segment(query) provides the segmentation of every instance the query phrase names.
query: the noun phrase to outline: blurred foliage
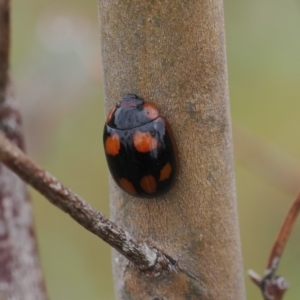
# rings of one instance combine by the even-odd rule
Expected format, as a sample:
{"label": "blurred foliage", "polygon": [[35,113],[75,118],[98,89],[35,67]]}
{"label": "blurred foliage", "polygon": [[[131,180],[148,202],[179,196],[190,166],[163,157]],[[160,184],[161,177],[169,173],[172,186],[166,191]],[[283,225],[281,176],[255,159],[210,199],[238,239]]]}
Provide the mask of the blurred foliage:
{"label": "blurred foliage", "polygon": [[[13,1],[12,21],[12,70],[17,97],[22,109],[28,151],[30,155],[69,187],[85,198],[95,207],[109,215],[108,177],[101,143],[104,118],[100,52],[98,28],[97,1],[88,2],[81,0],[70,1],[62,0],[43,1],[31,0],[25,1]],[[300,139],[295,135],[299,126],[300,62],[299,58],[300,48],[300,1],[240,1],[226,0],[225,5],[225,16],[230,93],[233,125],[246,129],[242,135],[234,135],[238,203],[247,293],[248,299],[260,299],[259,292],[246,276],[246,270],[252,268],[262,274],[273,242],[281,225],[286,212],[295,196],[296,190],[283,188],[274,178],[270,162],[260,163],[263,173],[252,168],[257,154],[250,151],[241,154],[238,145],[249,139],[247,131],[259,138],[253,139],[253,148],[264,149],[267,157],[271,148],[276,149],[276,158],[279,162],[292,161],[295,167],[299,164]],[[35,219],[41,257],[50,298],[56,300],[75,299],[113,299],[112,276],[109,247],[91,234],[87,232],[32,190]],[[291,284],[285,299],[298,299],[300,294],[300,286],[297,282],[300,265],[299,255],[300,240],[296,238],[300,231],[299,223],[293,233],[283,257],[279,271]],[[286,167],[283,172],[289,172]]]}
{"label": "blurred foliage", "polygon": [[[299,57],[300,49],[300,5],[299,1],[291,1],[285,2],[268,0],[264,1],[225,1],[225,13],[226,35],[231,106],[233,123],[248,129],[253,134],[259,137],[253,147],[270,149],[270,146],[276,149],[278,162],[294,161],[294,165],[299,166],[300,151],[300,141],[296,134],[300,125],[299,115],[300,103],[299,99],[300,91],[300,61]],[[266,156],[265,164],[261,162],[264,176],[252,171],[252,166],[255,162],[255,156],[249,153],[243,161],[236,160],[236,176],[238,204],[245,274],[248,269],[254,269],[262,274],[267,263],[267,259],[276,236],[286,214],[300,186],[300,177],[294,179],[299,185],[295,190],[286,190],[277,182],[271,181],[273,166],[268,165]],[[289,283],[290,287],[284,299],[298,299],[300,295],[300,287],[297,283],[299,277],[300,263],[299,257],[300,241],[297,237],[300,232],[300,225],[298,221],[280,263],[279,273],[285,277]],[[261,299],[258,289],[246,278],[246,283],[248,299]],[[242,141],[234,137],[235,150]],[[283,170],[281,176],[288,175],[288,170]],[[249,136],[245,135],[245,141]],[[239,156],[236,150],[235,155]]]}

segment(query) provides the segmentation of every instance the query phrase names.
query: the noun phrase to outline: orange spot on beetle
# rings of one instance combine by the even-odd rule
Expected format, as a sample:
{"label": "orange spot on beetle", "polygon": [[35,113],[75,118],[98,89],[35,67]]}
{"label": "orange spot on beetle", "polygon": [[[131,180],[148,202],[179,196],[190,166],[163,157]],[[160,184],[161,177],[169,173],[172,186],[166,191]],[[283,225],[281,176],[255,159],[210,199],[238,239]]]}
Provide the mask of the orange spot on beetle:
{"label": "orange spot on beetle", "polygon": [[124,190],[128,193],[132,195],[136,194],[136,190],[131,182],[125,178],[121,178],[119,181],[119,183],[123,190]]}
{"label": "orange spot on beetle", "polygon": [[137,151],[140,152],[145,153],[153,150],[157,148],[158,146],[158,141],[152,136],[150,132],[146,132],[136,131],[133,136],[133,143]]}
{"label": "orange spot on beetle", "polygon": [[110,110],[106,120],[106,124],[108,124],[111,120],[112,117],[115,112],[116,108],[116,106],[114,107]]}
{"label": "orange spot on beetle", "polygon": [[120,147],[120,139],[117,133],[114,134],[108,137],[107,138],[105,142],[105,149],[106,153],[110,155],[115,156],[119,153]]}
{"label": "orange spot on beetle", "polygon": [[144,109],[148,118],[152,120],[153,120],[159,117],[159,111],[157,107],[155,107],[157,106],[151,103],[147,102],[145,103],[144,104]]}
{"label": "orange spot on beetle", "polygon": [[171,174],[172,170],[172,168],[170,164],[171,163],[167,163],[161,170],[160,172],[160,176],[159,181],[163,181],[169,178]]}
{"label": "orange spot on beetle", "polygon": [[143,177],[142,178],[140,181],[140,185],[144,191],[150,194],[154,193],[155,192],[157,187],[157,183],[155,179],[152,175],[147,175]]}

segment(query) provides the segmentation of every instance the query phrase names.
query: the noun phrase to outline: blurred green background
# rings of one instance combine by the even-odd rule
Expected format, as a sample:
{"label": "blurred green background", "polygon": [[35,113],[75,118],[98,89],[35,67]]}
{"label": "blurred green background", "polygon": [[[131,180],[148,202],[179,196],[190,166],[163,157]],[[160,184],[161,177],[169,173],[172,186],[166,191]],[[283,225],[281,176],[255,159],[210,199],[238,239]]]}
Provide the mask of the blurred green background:
{"label": "blurred green background", "polygon": [[[230,94],[234,134],[237,192],[246,285],[248,299],[261,299],[259,292],[247,278],[246,270],[253,269],[262,274],[273,242],[285,215],[300,186],[300,140],[297,133],[300,126],[300,1],[239,1],[227,0],[225,4],[225,15]],[[101,141],[104,118],[102,81],[97,9],[97,1],[36,0],[18,1],[12,3],[12,54],[11,65],[17,98],[21,105],[28,154],[69,187],[85,198],[96,208],[109,215],[108,189],[108,178]],[[41,258],[50,298],[54,300],[113,299],[112,276],[109,247],[91,234],[87,232],[36,193],[31,191]],[[297,223],[282,259],[279,272],[288,280],[290,287],[285,299],[300,299],[299,275],[300,265],[300,225]]]}

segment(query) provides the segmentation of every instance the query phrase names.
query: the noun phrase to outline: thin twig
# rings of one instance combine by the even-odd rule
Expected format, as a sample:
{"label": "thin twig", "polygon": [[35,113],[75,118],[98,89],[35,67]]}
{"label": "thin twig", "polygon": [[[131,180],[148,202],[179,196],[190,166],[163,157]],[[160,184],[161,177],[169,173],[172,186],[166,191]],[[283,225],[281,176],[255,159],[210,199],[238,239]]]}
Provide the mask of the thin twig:
{"label": "thin twig", "polygon": [[275,273],[278,267],[280,259],[299,213],[300,209],[300,193],[299,193],[293,203],[286,217],[279,233],[276,239],[270,254],[266,270],[264,275],[262,278],[253,271],[251,269],[248,273],[252,281],[257,285],[258,285],[262,292],[265,300],[279,300],[283,299],[283,296],[288,287],[287,283],[284,278],[276,275]]}
{"label": "thin twig", "polygon": [[300,209],[300,193],[299,193],[293,203],[286,217],[279,233],[276,239],[272,250],[269,259],[267,267],[268,268],[272,267],[274,260],[279,259],[281,256],[285,247],[292,230],[298,216]]}
{"label": "thin twig", "polygon": [[5,165],[42,194],[52,203],[67,213],[81,225],[91,232],[98,236],[109,244],[142,270],[150,275],[158,275],[164,270],[170,270],[174,268],[176,263],[175,261],[155,248],[149,246],[142,242],[139,242],[129,235],[129,234],[92,207],[79,196],[74,193],[69,189],[65,187],[55,178],[32,162],[21,150],[14,145],[0,132],[0,159]]}

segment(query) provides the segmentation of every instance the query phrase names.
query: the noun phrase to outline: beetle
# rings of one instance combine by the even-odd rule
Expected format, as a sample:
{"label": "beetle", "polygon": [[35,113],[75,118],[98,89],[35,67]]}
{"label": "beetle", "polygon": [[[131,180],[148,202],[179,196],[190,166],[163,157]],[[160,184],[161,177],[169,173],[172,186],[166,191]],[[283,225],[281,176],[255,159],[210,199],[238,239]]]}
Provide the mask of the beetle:
{"label": "beetle", "polygon": [[104,148],[108,166],[111,174],[118,186],[130,195],[143,198],[150,198],[159,196],[168,191],[176,179],[179,167],[178,152],[175,140],[169,124],[165,118],[161,117],[158,108],[152,103],[146,102],[135,94],[124,95],[122,100],[118,102],[116,106],[111,109],[108,115],[104,128],[103,138]]}

